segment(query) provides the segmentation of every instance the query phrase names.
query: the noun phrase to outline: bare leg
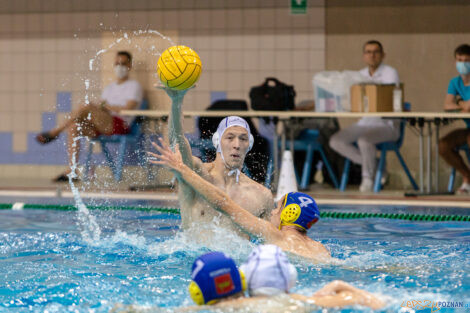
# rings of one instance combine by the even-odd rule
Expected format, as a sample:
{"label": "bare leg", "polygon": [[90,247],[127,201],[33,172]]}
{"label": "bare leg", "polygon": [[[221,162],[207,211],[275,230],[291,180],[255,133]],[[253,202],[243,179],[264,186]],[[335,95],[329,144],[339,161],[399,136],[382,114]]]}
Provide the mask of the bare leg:
{"label": "bare leg", "polygon": [[[113,129],[113,119],[110,113],[95,106],[90,105],[83,107],[72,115],[73,117],[57,128],[52,131],[58,131],[57,135],[62,131],[61,127],[66,126],[68,133],[67,147],[69,160],[69,166],[72,167],[74,158],[77,163],[79,156],[79,144],[77,141],[77,137],[85,136],[93,138],[101,134],[111,134]],[[71,169],[65,172],[70,174]],[[51,130],[51,135],[56,135],[52,132]]]}
{"label": "bare leg", "polygon": [[462,158],[457,150],[458,147],[468,143],[470,134],[470,130],[466,129],[458,129],[451,132],[444,137],[440,139],[439,144],[439,153],[449,165],[457,170],[463,177],[463,181],[466,183],[470,183],[470,170]]}
{"label": "bare leg", "polygon": [[80,145],[78,141],[78,137],[86,136],[92,138],[96,137],[98,134],[96,130],[90,125],[85,123],[78,125],[76,123],[72,123],[68,128],[67,146],[69,162],[70,169],[67,170],[66,173],[70,173],[74,162],[77,163],[79,158],[79,149]]}
{"label": "bare leg", "polygon": [[57,127],[49,131],[50,135],[54,137],[58,136],[62,132],[66,129],[70,127],[73,123],[80,124],[86,122],[92,124],[95,129],[101,133],[106,134],[110,134],[112,131],[112,117],[110,113],[106,110],[102,109],[95,105],[89,104],[82,107],[76,111],[72,112],[68,119],[63,123]]}

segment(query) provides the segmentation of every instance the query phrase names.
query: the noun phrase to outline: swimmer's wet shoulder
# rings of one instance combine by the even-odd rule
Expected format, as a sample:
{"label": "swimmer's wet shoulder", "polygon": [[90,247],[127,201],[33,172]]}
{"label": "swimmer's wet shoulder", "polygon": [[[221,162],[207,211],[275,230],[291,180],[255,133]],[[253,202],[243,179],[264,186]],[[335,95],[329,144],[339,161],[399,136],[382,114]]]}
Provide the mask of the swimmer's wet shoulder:
{"label": "swimmer's wet shoulder", "polygon": [[331,257],[330,252],[326,249],[324,245],[309,238],[306,234],[302,234],[295,230],[286,230],[284,226],[284,231],[282,231],[282,235],[278,238],[273,238],[270,243],[277,245],[283,249],[284,251],[289,252],[307,259],[312,262],[322,262],[322,263],[331,261]]}

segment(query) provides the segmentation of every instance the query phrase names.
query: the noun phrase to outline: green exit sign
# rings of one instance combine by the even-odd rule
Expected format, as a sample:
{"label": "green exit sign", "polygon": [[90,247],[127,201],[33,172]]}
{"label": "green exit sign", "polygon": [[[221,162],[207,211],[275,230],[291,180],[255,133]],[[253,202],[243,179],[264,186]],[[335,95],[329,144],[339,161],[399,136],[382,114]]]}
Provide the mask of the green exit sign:
{"label": "green exit sign", "polygon": [[291,0],[291,14],[306,14],[307,8],[307,0]]}

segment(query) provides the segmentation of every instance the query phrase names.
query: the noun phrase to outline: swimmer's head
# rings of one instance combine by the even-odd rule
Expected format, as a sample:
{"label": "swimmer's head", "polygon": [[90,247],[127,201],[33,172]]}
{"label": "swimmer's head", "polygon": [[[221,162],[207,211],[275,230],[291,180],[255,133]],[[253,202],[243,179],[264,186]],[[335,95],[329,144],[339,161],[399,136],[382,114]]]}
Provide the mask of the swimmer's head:
{"label": "swimmer's head", "polygon": [[211,252],[198,257],[193,263],[191,276],[192,280],[189,286],[189,292],[192,299],[197,305],[212,304],[216,303],[220,299],[228,297],[244,291],[246,287],[245,279],[243,273],[239,271],[234,261],[229,257],[223,253],[219,252]]}
{"label": "swimmer's head", "polygon": [[289,263],[288,259],[283,251],[278,247],[274,245],[262,245],[255,248],[251,253],[245,263],[240,266],[240,270],[245,274],[248,291],[251,296],[272,296],[284,293],[288,293],[289,289],[294,288],[297,278],[297,271],[295,267]]}
{"label": "swimmer's head", "polygon": [[295,192],[290,192],[283,197],[278,201],[278,205],[276,209],[272,211],[271,219],[271,223],[279,227],[279,229],[286,225],[296,226],[301,231],[305,232],[315,223],[320,219],[320,213],[318,207],[314,199],[305,193]]}
{"label": "swimmer's head", "polygon": [[254,143],[254,139],[251,133],[249,125],[243,118],[236,116],[230,116],[225,118],[220,122],[216,132],[214,134],[212,140],[214,146],[221,155],[227,167],[231,169],[236,168],[242,168],[246,154],[250,151]]}

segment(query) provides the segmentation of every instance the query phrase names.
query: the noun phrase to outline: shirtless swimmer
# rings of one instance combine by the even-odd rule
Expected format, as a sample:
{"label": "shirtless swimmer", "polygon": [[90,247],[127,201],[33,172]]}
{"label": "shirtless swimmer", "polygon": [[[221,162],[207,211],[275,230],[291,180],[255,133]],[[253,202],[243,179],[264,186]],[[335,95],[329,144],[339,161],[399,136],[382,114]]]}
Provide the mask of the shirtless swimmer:
{"label": "shirtless swimmer", "polygon": [[270,220],[266,221],[255,216],[236,203],[229,195],[209,182],[203,179],[187,166],[183,162],[178,149],[173,153],[167,145],[161,141],[161,146],[155,145],[160,154],[148,153],[154,158],[149,162],[170,167],[184,182],[190,186],[216,209],[226,214],[242,229],[252,235],[261,238],[267,243],[277,245],[285,251],[290,252],[308,259],[314,262],[326,262],[331,261],[330,253],[322,244],[313,240],[307,236],[307,231],[320,217],[319,211],[314,199],[306,194],[297,192],[287,194],[277,202],[277,208],[272,211]]}
{"label": "shirtless swimmer", "polygon": [[[254,141],[249,125],[243,118],[235,116],[226,117],[220,123],[213,137],[212,142],[217,150],[215,162],[203,163],[199,158],[192,156],[190,146],[184,135],[182,124],[182,104],[184,96],[187,90],[180,91],[163,88],[172,100],[172,104],[168,128],[168,136],[171,147],[178,145],[184,163],[204,179],[224,191],[238,204],[257,217],[267,218],[274,207],[274,200],[270,190],[241,173],[246,155],[252,148]],[[220,218],[219,226],[235,231],[240,235],[245,236],[228,218],[215,211],[212,206],[183,181],[179,180],[179,199],[181,211],[183,229],[190,228],[191,223],[212,223],[215,216]]]}

